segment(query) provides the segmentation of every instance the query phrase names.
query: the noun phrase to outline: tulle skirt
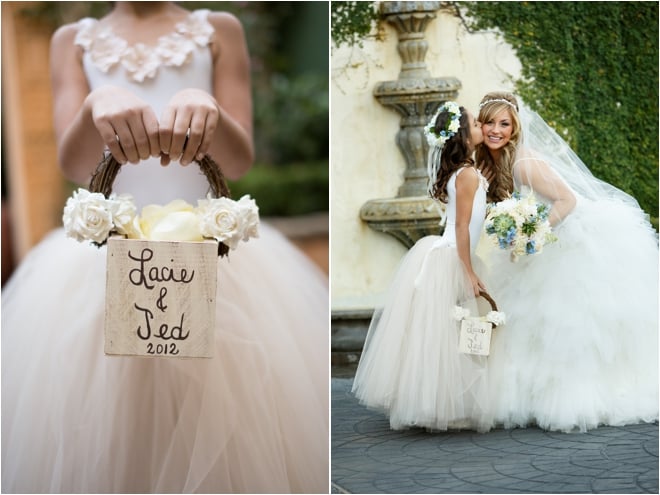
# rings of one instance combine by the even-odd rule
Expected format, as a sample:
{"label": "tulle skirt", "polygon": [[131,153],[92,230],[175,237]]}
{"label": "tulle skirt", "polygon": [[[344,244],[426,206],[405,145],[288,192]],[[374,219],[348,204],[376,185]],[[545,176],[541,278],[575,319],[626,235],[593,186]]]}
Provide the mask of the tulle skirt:
{"label": "tulle skirt", "polygon": [[303,255],[276,232],[262,224],[261,235],[218,261],[218,285],[214,356],[210,359],[111,357],[103,354],[106,251],[65,238],[61,230],[54,232],[29,254],[2,293],[2,492],[173,492],[328,493],[328,281]]}
{"label": "tulle skirt", "polygon": [[491,253],[489,287],[501,310],[507,314],[507,324],[498,330],[493,339],[489,360],[492,423],[509,428],[534,423],[547,430],[582,431],[602,425],[619,425],[655,421],[658,417],[658,251],[657,236],[640,211],[616,202],[605,201],[596,203],[581,199],[577,207],[555,230],[559,241],[546,246],[543,252],[522,258],[516,263],[509,261],[507,253],[498,249]]}
{"label": "tulle skirt", "polygon": [[387,413],[392,429],[402,429],[413,426],[424,427],[430,430],[446,430],[450,428],[466,428],[482,430],[488,401],[487,358],[459,353],[459,324],[454,316],[455,305],[459,304],[477,314],[477,309],[471,286],[455,247],[447,244],[438,236],[428,236],[418,241],[403,258],[394,277],[383,307],[376,310],[372,319],[354,381],[353,391],[362,404]]}

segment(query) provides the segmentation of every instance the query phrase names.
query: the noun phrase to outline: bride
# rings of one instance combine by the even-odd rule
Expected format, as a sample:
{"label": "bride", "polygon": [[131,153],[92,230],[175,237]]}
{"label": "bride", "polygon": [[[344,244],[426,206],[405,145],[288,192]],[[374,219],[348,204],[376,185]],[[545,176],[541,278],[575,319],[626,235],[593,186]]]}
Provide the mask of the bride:
{"label": "bride", "polygon": [[633,197],[595,178],[561,138],[536,114],[521,104],[510,93],[488,93],[481,101],[479,116],[485,141],[477,150],[477,163],[496,169],[489,193],[494,201],[501,200],[515,190],[523,194],[533,192],[537,199],[551,207],[549,220],[559,241],[546,246],[542,253],[526,256],[514,264],[504,250],[486,247],[490,270],[486,283],[492,295],[507,316],[507,324],[498,330],[493,340],[489,362],[492,424],[510,428],[536,424],[544,429],[582,432],[600,425],[621,425],[658,420],[658,245],[656,233]]}

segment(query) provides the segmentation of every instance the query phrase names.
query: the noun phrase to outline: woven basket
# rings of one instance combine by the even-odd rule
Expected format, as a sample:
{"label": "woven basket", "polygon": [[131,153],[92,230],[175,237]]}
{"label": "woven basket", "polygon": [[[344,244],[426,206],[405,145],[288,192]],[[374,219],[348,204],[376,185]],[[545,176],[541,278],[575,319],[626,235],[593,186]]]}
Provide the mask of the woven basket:
{"label": "woven basket", "polygon": [[[213,239],[199,242],[189,241],[157,241],[127,238],[115,234],[107,240],[105,320],[105,354],[110,355],[179,358],[213,358],[213,336],[215,327],[218,256],[226,255],[230,247]],[[112,186],[121,166],[111,155],[107,155],[98,166],[91,179],[89,190],[103,194],[107,199],[112,192]],[[216,163],[210,157],[206,156],[197,163],[209,182],[211,194],[216,198],[231,196],[225,180]]]}
{"label": "woven basket", "polygon": [[[114,157],[109,153],[101,160],[91,178],[89,186],[89,191],[103,194],[107,199],[111,194],[114,181],[122,166]],[[214,198],[226,197],[231,199],[231,194],[226,182],[225,178],[216,162],[210,156],[205,155],[201,160],[197,161],[200,169],[206,177],[210,187],[210,191]],[[229,247],[223,243],[218,243],[218,256],[226,256],[229,251]]]}
{"label": "woven basket", "polygon": [[480,298],[486,301],[490,306],[490,310],[494,311],[498,311],[497,306],[493,298],[486,292],[482,290],[477,299],[477,304],[479,311],[479,316],[469,316],[461,320],[459,339],[459,352],[466,354],[471,354],[481,356],[488,356],[490,352],[490,346],[492,331],[497,325],[491,322],[484,321],[482,314],[485,311],[479,303]]}

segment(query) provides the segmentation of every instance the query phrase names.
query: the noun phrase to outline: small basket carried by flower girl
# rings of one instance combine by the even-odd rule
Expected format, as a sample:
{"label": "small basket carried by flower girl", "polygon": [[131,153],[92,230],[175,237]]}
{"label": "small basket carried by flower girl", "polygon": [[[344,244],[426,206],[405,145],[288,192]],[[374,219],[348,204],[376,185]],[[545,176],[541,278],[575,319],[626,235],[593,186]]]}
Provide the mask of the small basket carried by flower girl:
{"label": "small basket carried by flower girl", "polygon": [[147,205],[139,217],[131,196],[112,194],[112,185],[121,166],[109,153],[101,162],[90,183],[89,190],[79,189],[68,199],[64,210],[63,221],[66,234],[80,242],[87,240],[99,246],[107,243],[105,326],[105,354],[112,355],[187,357],[212,357],[216,309],[217,263],[218,256],[225,256],[242,241],[258,236],[258,207],[248,195],[237,201],[230,200],[227,185],[217,164],[208,156],[197,162],[209,182],[211,193],[195,207],[181,200],[175,200],[165,206]]}
{"label": "small basket carried by flower girl", "polygon": [[523,197],[515,191],[512,197],[489,206],[485,222],[485,230],[494,243],[502,249],[507,249],[511,251],[511,261],[516,262],[522,255],[529,255],[541,252],[545,244],[554,242],[558,239],[552,231],[548,218],[549,214],[549,208],[546,204],[537,201],[534,195],[530,193]]}
{"label": "small basket carried by flower girl", "polygon": [[[506,316],[504,312],[499,312],[496,304],[492,297],[484,291],[481,291],[477,303],[478,314],[473,316],[468,309],[461,306],[456,306],[454,315],[455,319],[461,322],[459,341],[459,352],[466,354],[471,354],[485,356],[490,355],[490,346],[493,329],[506,322]],[[484,304],[482,299],[489,304],[489,308],[484,308]]]}

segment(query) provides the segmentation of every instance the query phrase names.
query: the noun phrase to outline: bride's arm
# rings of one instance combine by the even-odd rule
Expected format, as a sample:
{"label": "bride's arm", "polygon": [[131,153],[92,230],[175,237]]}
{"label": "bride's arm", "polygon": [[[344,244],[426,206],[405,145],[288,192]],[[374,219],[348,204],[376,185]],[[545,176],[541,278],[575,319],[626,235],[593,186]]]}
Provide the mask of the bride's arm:
{"label": "bride's arm", "polygon": [[552,168],[543,160],[528,154],[517,158],[514,167],[514,174],[517,180],[523,184],[529,186],[533,191],[537,192],[552,202],[552,204],[549,215],[549,221],[552,226],[556,225],[568,215],[574,209],[576,202],[576,197],[570,188]]}
{"label": "bride's arm", "polygon": [[102,87],[90,93],[86,77],[83,70],[81,49],[73,44],[78,29],[72,24],[58,28],[51,41],[50,68],[54,110],[54,127],[58,151],[58,161],[65,177],[79,184],[86,184],[102,156],[105,145],[120,163],[137,163],[142,158],[159,155],[158,124],[155,114],[147,104],[126,90],[109,86]]}
{"label": "bride's arm", "polygon": [[470,232],[469,227],[472,214],[473,202],[475,194],[479,185],[479,178],[475,169],[471,168],[466,168],[456,176],[456,239],[458,255],[463,264],[470,279],[475,296],[478,296],[480,289],[485,289],[485,287],[473,270],[471,261],[470,238]]}

